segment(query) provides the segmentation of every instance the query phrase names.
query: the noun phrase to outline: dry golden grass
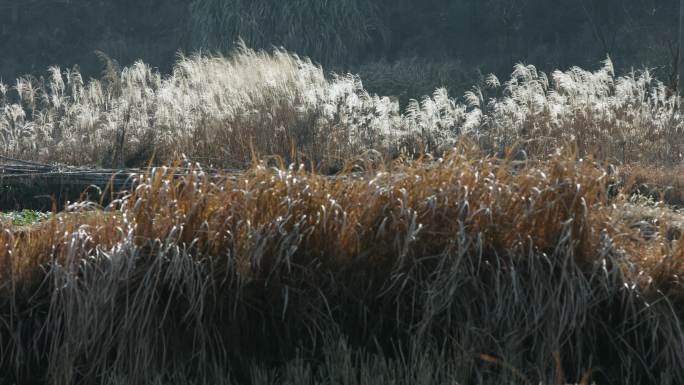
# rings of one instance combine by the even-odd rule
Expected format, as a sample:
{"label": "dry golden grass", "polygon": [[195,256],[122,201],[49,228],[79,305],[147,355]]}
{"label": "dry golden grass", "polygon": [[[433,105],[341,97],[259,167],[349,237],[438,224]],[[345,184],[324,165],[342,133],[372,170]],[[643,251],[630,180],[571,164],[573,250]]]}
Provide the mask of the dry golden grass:
{"label": "dry golden grass", "polygon": [[620,175],[621,183],[626,191],[652,197],[655,200],[659,200],[664,202],[671,206],[678,207],[684,207],[684,165],[678,165],[663,167],[655,167],[646,165],[634,164],[629,164],[622,167],[620,171]]}
{"label": "dry golden grass", "polygon": [[[18,381],[41,378],[55,384],[160,382],[237,383],[337,383],[336,377],[357,378],[360,383],[492,383],[585,382],[590,369],[599,384],[621,377],[623,383],[674,384],[684,382],[681,273],[684,254],[677,241],[659,228],[677,220],[676,213],[655,207],[660,214],[640,212],[623,197],[608,197],[609,175],[593,161],[577,161],[575,156],[557,155],[544,162],[517,162],[488,158],[464,145],[448,157],[333,177],[312,174],[303,169],[254,167],[238,178],[213,178],[197,167],[185,177],[173,178],[173,168],[159,168],[141,177],[136,189],[109,208],[117,214],[65,213],[23,231],[4,230],[0,238],[0,314],[1,380]],[[632,226],[636,219],[652,215],[662,219],[647,236]]]}

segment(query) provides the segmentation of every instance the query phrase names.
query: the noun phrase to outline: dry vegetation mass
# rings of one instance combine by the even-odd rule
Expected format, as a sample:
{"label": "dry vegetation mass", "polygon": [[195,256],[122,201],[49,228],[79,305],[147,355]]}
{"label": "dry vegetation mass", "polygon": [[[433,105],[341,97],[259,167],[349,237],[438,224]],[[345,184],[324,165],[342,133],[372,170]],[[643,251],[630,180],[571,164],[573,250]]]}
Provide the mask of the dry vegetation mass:
{"label": "dry vegetation mass", "polygon": [[553,152],[559,145],[574,144],[582,156],[589,154],[614,162],[670,166],[680,162],[684,153],[683,121],[675,97],[646,71],[616,77],[609,59],[601,69],[593,72],[576,68],[547,75],[530,66],[518,65],[503,85],[494,75],[465,95],[461,103],[442,88],[420,101],[410,101],[403,111],[396,99],[368,94],[357,75],[326,75],[319,66],[284,51],[258,52],[243,47],[228,58],[220,56],[181,57],[168,77],[140,62],[123,70],[110,60],[104,78],[85,82],[77,70],[64,71],[53,67],[46,78],[20,78],[13,87],[0,84],[0,155],[76,165],[140,166],[154,156],[159,164],[167,164],[183,154],[196,161],[223,166],[248,166],[255,156],[280,155],[287,163],[314,162],[321,170],[336,171],[349,159],[373,152],[387,157],[444,152],[466,136],[490,152],[504,154],[516,146],[519,156],[539,156]]}
{"label": "dry vegetation mass", "polygon": [[[331,178],[296,169],[254,167],[242,177],[210,177],[198,167],[186,177],[174,178],[173,168],[159,168],[141,177],[136,189],[115,203],[112,213],[93,214],[85,204],[26,229],[3,231],[0,246],[2,375],[6,381],[46,380],[50,383],[180,383],[323,384],[557,383],[593,380],[603,384],[675,384],[684,382],[681,272],[684,249],[678,244],[678,214],[661,206],[637,204],[620,195],[609,198],[610,177],[597,163],[559,154],[544,162],[513,162],[488,157],[463,145],[460,151],[439,159],[362,174],[346,174]],[[647,217],[656,225],[646,229],[639,223]]]}
{"label": "dry vegetation mass", "polygon": [[[457,100],[443,89],[402,109],[397,99],[369,94],[357,75],[329,75],[309,61],[283,51],[259,52],[242,47],[232,56],[182,56],[167,77],[141,63],[121,69],[110,59],[103,79],[84,81],[78,71],[52,68],[47,78],[22,78],[12,87],[0,85],[0,156],[77,165],[126,166],[160,163],[105,209],[87,201],[34,222],[0,221],[0,383],[101,384],[523,384],[684,384],[683,228],[681,163],[684,150],[683,123],[676,98],[646,71],[616,77],[609,59],[595,72],[574,68],[547,75],[530,66],[517,65],[510,79],[502,83],[492,76]],[[249,168],[242,174],[212,174],[196,163]],[[191,171],[179,174],[171,164],[185,155]]]}

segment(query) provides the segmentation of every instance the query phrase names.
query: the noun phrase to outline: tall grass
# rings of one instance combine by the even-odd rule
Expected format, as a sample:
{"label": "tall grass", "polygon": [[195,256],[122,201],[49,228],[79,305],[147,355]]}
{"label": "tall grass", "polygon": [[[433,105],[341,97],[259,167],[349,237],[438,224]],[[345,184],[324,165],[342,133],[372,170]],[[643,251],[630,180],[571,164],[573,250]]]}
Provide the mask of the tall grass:
{"label": "tall grass", "polygon": [[321,169],[338,170],[350,159],[376,151],[386,158],[427,153],[442,154],[463,138],[474,140],[493,154],[515,152],[520,156],[546,156],[560,146],[575,146],[580,156],[590,155],[613,162],[659,165],[678,165],[684,152],[681,115],[674,96],[646,70],[616,77],[609,60],[599,70],[592,72],[576,68],[547,75],[530,66],[517,65],[510,79],[502,84],[493,76],[458,100],[451,97],[445,89],[437,89],[431,97],[410,101],[403,112],[395,98],[370,95],[357,75],[326,75],[320,67],[284,51],[258,52],[242,47],[229,58],[218,56],[180,57],[171,75],[164,76],[140,62],[122,69],[111,63],[101,80],[84,81],[78,71],[51,68],[46,79],[20,78],[13,87],[0,85],[0,153],[7,156],[44,161],[119,167],[145,165],[152,156],[160,164],[183,156],[220,166],[245,167],[256,156],[278,155],[288,163],[313,163]]}
{"label": "tall grass", "polygon": [[309,62],[283,52],[270,54],[243,49],[232,58],[198,56],[179,60],[171,76],[165,78],[141,62],[118,72],[113,65],[103,80],[84,83],[78,73],[51,68],[48,79],[19,79],[15,88],[18,100],[12,100],[6,93],[2,101],[2,149],[4,155],[76,164],[123,165],[145,164],[153,154],[160,163],[184,155],[221,165],[242,166],[250,162],[254,154],[266,155],[277,154],[290,161],[299,151],[316,163],[337,162],[367,150],[368,139],[382,144],[382,133],[365,131],[384,127],[391,132],[391,121],[399,115],[387,98],[373,97],[364,92],[358,79],[351,76],[326,79],[322,70]]}
{"label": "tall grass", "polygon": [[241,177],[212,178],[198,167],[186,177],[174,178],[173,168],[158,168],[140,177],[139,185],[106,213],[75,212],[55,216],[29,229],[3,231],[0,236],[0,340],[3,380],[19,382],[41,379],[54,384],[89,383],[346,383],[539,383],[585,382],[588,376],[602,384],[675,384],[684,382],[684,334],[682,330],[681,245],[659,232],[644,240],[621,218],[607,195],[608,175],[595,163],[560,154],[545,162],[515,162],[495,160],[461,146],[461,151],[439,160],[332,178],[306,172],[305,167],[284,169],[256,166]]}

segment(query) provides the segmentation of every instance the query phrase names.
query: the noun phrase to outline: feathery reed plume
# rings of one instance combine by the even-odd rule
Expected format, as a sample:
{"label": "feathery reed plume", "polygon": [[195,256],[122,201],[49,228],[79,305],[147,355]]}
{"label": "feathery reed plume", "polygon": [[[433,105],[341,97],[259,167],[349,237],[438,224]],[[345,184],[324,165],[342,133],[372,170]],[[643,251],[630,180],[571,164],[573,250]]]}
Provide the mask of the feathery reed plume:
{"label": "feathery reed plume", "polygon": [[663,84],[653,79],[648,71],[616,77],[609,59],[599,71],[591,72],[577,68],[554,72],[550,78],[532,66],[517,65],[510,79],[502,84],[493,75],[465,94],[465,105],[450,97],[443,87],[419,101],[411,100],[402,113],[396,100],[367,93],[357,75],[333,75],[327,78],[322,69],[309,61],[278,49],[272,53],[259,52],[240,46],[231,57],[213,56],[180,57],[171,75],[164,77],[141,62],[120,70],[109,60],[104,79],[84,83],[77,70],[65,71],[51,67],[47,79],[18,79],[13,98],[4,86],[0,104],[0,151],[4,156],[81,165],[124,166],[145,165],[154,153],[160,165],[184,155],[198,161],[225,167],[246,167],[254,156],[280,156],[288,163],[311,162],[322,170],[340,170],[348,160],[373,150],[390,157],[445,153],[463,138],[475,140],[490,152],[504,155],[512,151],[534,157],[545,157],[561,146],[574,146],[581,158],[590,155],[610,162],[661,165],[679,164],[684,150],[682,116],[677,108],[676,96],[669,96]]}

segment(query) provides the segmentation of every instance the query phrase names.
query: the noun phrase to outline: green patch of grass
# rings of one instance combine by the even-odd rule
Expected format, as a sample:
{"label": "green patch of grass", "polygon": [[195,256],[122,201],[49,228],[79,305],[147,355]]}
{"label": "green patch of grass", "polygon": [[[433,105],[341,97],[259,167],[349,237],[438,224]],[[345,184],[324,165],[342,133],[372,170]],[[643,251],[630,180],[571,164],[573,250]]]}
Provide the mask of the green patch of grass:
{"label": "green patch of grass", "polygon": [[19,211],[12,212],[6,213],[0,213],[0,223],[9,225],[14,226],[29,226],[43,221],[49,218],[51,214],[43,212],[26,209]]}

